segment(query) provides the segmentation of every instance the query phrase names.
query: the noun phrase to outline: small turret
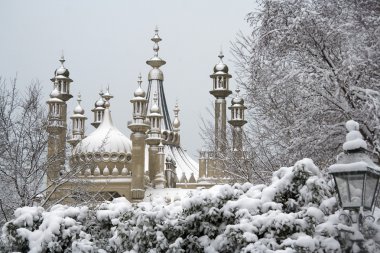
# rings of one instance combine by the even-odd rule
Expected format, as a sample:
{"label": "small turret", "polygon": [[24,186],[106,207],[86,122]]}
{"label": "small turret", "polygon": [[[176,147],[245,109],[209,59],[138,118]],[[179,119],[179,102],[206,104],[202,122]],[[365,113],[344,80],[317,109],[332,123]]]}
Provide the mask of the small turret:
{"label": "small turret", "polygon": [[231,110],[231,120],[228,121],[229,123],[233,128],[233,151],[237,151],[241,152],[242,150],[242,128],[247,122],[245,119],[245,114],[244,116],[245,111],[247,108],[244,104],[244,100],[239,96],[240,91],[239,87],[237,87],[236,92],[236,96],[232,99],[231,104],[232,105],[228,108]]}
{"label": "small turret", "polygon": [[161,140],[161,120],[163,116],[161,115],[161,111],[158,105],[157,100],[157,93],[155,93],[154,96],[153,100],[153,104],[147,117],[149,119],[150,125],[150,129],[148,134],[147,143],[147,144],[152,145],[159,145],[159,144]]}
{"label": "small turret", "polygon": [[145,91],[141,88],[142,80],[141,74],[139,74],[138,79],[138,88],[137,88],[134,93],[134,97],[129,101],[133,104],[133,124],[145,124],[147,102],[146,95]]}
{"label": "small turret", "polygon": [[158,105],[157,100],[157,93],[154,94],[153,103],[150,112],[147,116],[149,120],[150,124],[150,129],[148,133],[148,137],[145,142],[149,145],[149,177],[152,182],[155,179],[156,175],[160,170],[160,165],[158,157],[158,146],[161,141],[161,120],[163,116],[161,115],[161,111]]}
{"label": "small turret", "polygon": [[70,83],[74,81],[69,77],[70,73],[68,69],[64,66],[65,59],[63,53],[62,55],[59,61],[60,61],[61,65],[58,69],[56,69],[54,73],[54,77],[50,80],[57,86],[59,93],[60,91],[60,99],[61,99],[66,102],[67,101],[71,98],[73,97],[70,93]]}
{"label": "small turret", "polygon": [[72,119],[72,137],[68,142],[74,147],[81,140],[85,137],[85,129],[84,131],[86,117],[84,116],[85,112],[80,103],[81,101],[81,96],[82,95],[78,94],[78,105],[74,108],[73,115],[69,118]]}
{"label": "small turret", "polygon": [[64,121],[62,120],[63,116],[63,109],[64,101],[59,98],[60,97],[60,93],[57,86],[55,86],[53,91],[52,91],[50,95],[50,99],[47,100],[48,108],[48,124],[47,131],[51,134],[57,134],[65,127],[64,125]]}
{"label": "small turret", "polygon": [[105,101],[103,97],[104,94],[103,91],[100,91],[99,96],[100,94],[100,98],[96,101],[93,109],[91,110],[94,114],[94,121],[90,124],[96,128],[98,128],[98,127],[102,121],[102,120],[104,116],[105,105]]}
{"label": "small turret", "polygon": [[216,98],[224,98],[228,96],[233,92],[229,90],[229,80],[232,76],[228,73],[228,67],[223,61],[224,56],[222,51],[221,51],[218,57],[220,58],[220,62],[214,66],[214,73],[209,76],[213,79],[213,89],[209,92]]}
{"label": "small turret", "polygon": [[140,199],[144,198],[145,187],[144,184],[144,171],[145,163],[146,133],[150,127],[146,122],[145,117],[147,101],[145,97],[145,91],[141,87],[142,80],[141,79],[141,75],[139,75],[138,83],[138,87],[134,94],[134,97],[130,101],[133,105],[133,120],[128,124],[128,128],[132,131],[131,137],[132,145],[132,183],[131,187],[132,195],[132,199]]}

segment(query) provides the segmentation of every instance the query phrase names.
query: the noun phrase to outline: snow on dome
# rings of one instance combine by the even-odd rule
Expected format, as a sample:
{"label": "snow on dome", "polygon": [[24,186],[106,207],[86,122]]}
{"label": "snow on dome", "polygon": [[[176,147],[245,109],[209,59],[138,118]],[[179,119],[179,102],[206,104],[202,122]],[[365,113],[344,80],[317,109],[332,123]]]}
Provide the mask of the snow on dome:
{"label": "snow on dome", "polygon": [[95,103],[95,108],[99,107],[103,107],[104,108],[105,107],[103,98],[101,96]]}
{"label": "snow on dome", "polygon": [[224,55],[223,55],[222,51],[221,51],[218,57],[220,58],[220,62],[214,66],[214,73],[222,72],[223,73],[228,74],[229,68],[228,70],[228,66],[224,63],[222,59],[223,59]]}
{"label": "snow on dome", "polygon": [[79,114],[83,115],[85,112],[83,108],[82,108],[80,104],[78,104],[74,109],[74,114]]}
{"label": "snow on dome", "polygon": [[56,70],[55,73],[56,76],[60,76],[69,77],[69,70],[62,66]]}
{"label": "snow on dome", "polygon": [[58,89],[56,85],[55,87],[51,93],[50,96],[50,98],[59,98],[60,94],[59,90]]}
{"label": "snow on dome", "polygon": [[78,155],[84,153],[92,153],[96,152],[107,153],[132,153],[132,144],[129,138],[128,138],[123,134],[113,125],[110,110],[106,107],[103,120],[97,129],[93,132],[87,137],[80,141],[73,151],[73,155]]}
{"label": "snow on dome", "polygon": [[348,122],[347,120],[346,127],[348,131],[349,131],[346,136],[346,141],[343,145],[343,149],[346,151],[350,151],[355,150],[362,148],[363,149],[367,149],[367,144],[363,139],[363,137],[359,131],[359,124],[353,120],[349,120]]}
{"label": "snow on dome", "polygon": [[81,101],[81,96],[79,92],[77,102],[78,102],[77,106],[74,108],[73,113],[75,114],[84,115],[85,111],[84,110],[80,104],[80,103],[82,100]]}

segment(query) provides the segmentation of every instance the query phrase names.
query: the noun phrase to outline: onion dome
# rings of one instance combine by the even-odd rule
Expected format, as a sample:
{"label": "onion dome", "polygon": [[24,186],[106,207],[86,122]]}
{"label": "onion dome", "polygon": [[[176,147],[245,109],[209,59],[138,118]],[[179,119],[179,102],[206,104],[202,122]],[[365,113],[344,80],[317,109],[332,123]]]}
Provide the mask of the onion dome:
{"label": "onion dome", "polygon": [[138,88],[135,90],[134,95],[136,97],[140,97],[145,98],[146,94],[144,90],[143,90],[141,86],[142,82],[142,79],[141,72],[138,77]]}
{"label": "onion dome", "polygon": [[95,108],[100,107],[101,107],[105,108],[104,101],[103,97],[102,97],[104,93],[102,92],[104,91],[100,91],[100,94],[99,92],[100,97],[95,103]]}
{"label": "onion dome", "polygon": [[61,96],[61,94],[58,89],[57,85],[56,84],[53,90],[50,95],[50,99],[47,100],[47,103],[51,103],[49,104],[56,103],[61,104],[65,102],[60,98]]}
{"label": "onion dome", "polygon": [[151,106],[150,112],[151,116],[153,114],[160,114],[160,108],[159,108],[157,103],[158,97],[157,99],[157,94],[155,91],[154,95],[153,102],[152,108]]}
{"label": "onion dome", "polygon": [[84,110],[80,104],[80,103],[82,100],[81,101],[81,96],[79,92],[78,96],[78,100],[77,98],[78,104],[74,109],[73,113],[76,114],[84,115],[85,111]]}
{"label": "onion dome", "polygon": [[53,90],[50,95],[50,98],[59,98],[60,94],[59,90],[58,89],[57,85],[56,84]]}
{"label": "onion dome", "polygon": [[129,138],[128,138],[117,129],[113,124],[111,116],[109,100],[112,97],[107,90],[107,91],[103,96],[106,100],[105,104],[106,108],[104,112],[104,116],[102,121],[98,128],[88,136],[82,140],[78,144],[73,151],[73,156],[81,156],[88,157],[94,155],[100,157],[105,161],[112,160],[114,156],[114,161],[122,160],[123,161],[131,155],[132,149],[132,144]]}
{"label": "onion dome", "polygon": [[234,105],[237,104],[244,105],[244,101],[243,98],[241,98],[239,94],[240,92],[240,90],[238,86],[235,91],[236,91],[236,95],[235,98],[233,98],[231,102],[233,106]]}
{"label": "onion dome", "polygon": [[228,70],[229,70],[227,65],[222,61],[224,60],[222,60],[224,56],[222,51],[221,51],[218,57],[220,58],[220,62],[214,66],[214,73],[221,73],[228,74]]}

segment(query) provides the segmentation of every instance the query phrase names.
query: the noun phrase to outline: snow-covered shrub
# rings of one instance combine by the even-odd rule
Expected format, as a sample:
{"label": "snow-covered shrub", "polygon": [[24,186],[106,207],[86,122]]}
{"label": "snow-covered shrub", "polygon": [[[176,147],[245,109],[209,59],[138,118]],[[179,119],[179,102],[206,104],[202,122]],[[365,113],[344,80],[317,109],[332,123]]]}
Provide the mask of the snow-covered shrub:
{"label": "snow-covered shrub", "polygon": [[[87,207],[71,207],[59,205],[54,207],[49,211],[36,207],[27,207],[16,210],[15,218],[3,227],[3,240],[10,248],[24,252],[197,252],[281,252],[285,253],[306,252],[341,252],[342,243],[346,240],[338,229],[352,230],[352,228],[340,223],[336,200],[333,194],[333,187],[310,159],[303,159],[292,167],[279,169],[274,175],[269,186],[248,184],[222,185],[206,189],[193,191],[190,195],[169,203],[166,196],[152,198],[151,202],[143,202],[131,205],[125,198],[115,199],[111,202],[106,202],[89,211]],[[380,234],[377,224],[371,224],[371,236],[366,235],[362,245],[370,252],[379,251]]]}

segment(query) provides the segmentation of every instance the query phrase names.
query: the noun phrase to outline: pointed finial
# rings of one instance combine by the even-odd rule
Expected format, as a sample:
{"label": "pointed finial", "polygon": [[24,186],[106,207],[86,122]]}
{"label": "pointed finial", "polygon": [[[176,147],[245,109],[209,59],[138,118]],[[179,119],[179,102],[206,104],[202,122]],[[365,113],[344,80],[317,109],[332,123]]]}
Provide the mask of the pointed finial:
{"label": "pointed finial", "polygon": [[239,97],[240,89],[238,85],[235,91],[236,91],[236,96]]}
{"label": "pointed finial", "polygon": [[105,105],[107,109],[110,105],[109,102],[109,100],[112,98],[114,97],[109,93],[109,86],[108,84],[106,91],[102,96],[105,101]]}
{"label": "pointed finial", "polygon": [[61,59],[60,57],[59,62],[60,60],[62,67],[65,61],[64,55],[64,51],[62,49],[61,55]]}
{"label": "pointed finial", "polygon": [[81,101],[82,101],[80,92],[78,92],[78,94],[77,99],[79,105]]}
{"label": "pointed finial", "polygon": [[157,44],[157,43],[161,41],[161,39],[158,34],[159,31],[157,25],[154,31],[155,31],[155,34],[151,40]]}
{"label": "pointed finial", "polygon": [[222,62],[223,57],[224,57],[222,49],[221,48],[219,55],[218,56]]}
{"label": "pointed finial", "polygon": [[178,103],[178,99],[177,98],[175,106],[173,111],[175,112],[175,116],[178,116],[178,112],[180,111]]}
{"label": "pointed finial", "polygon": [[140,71],[138,78],[138,82],[137,80],[139,87],[141,87],[142,82],[142,78],[141,73]]}

